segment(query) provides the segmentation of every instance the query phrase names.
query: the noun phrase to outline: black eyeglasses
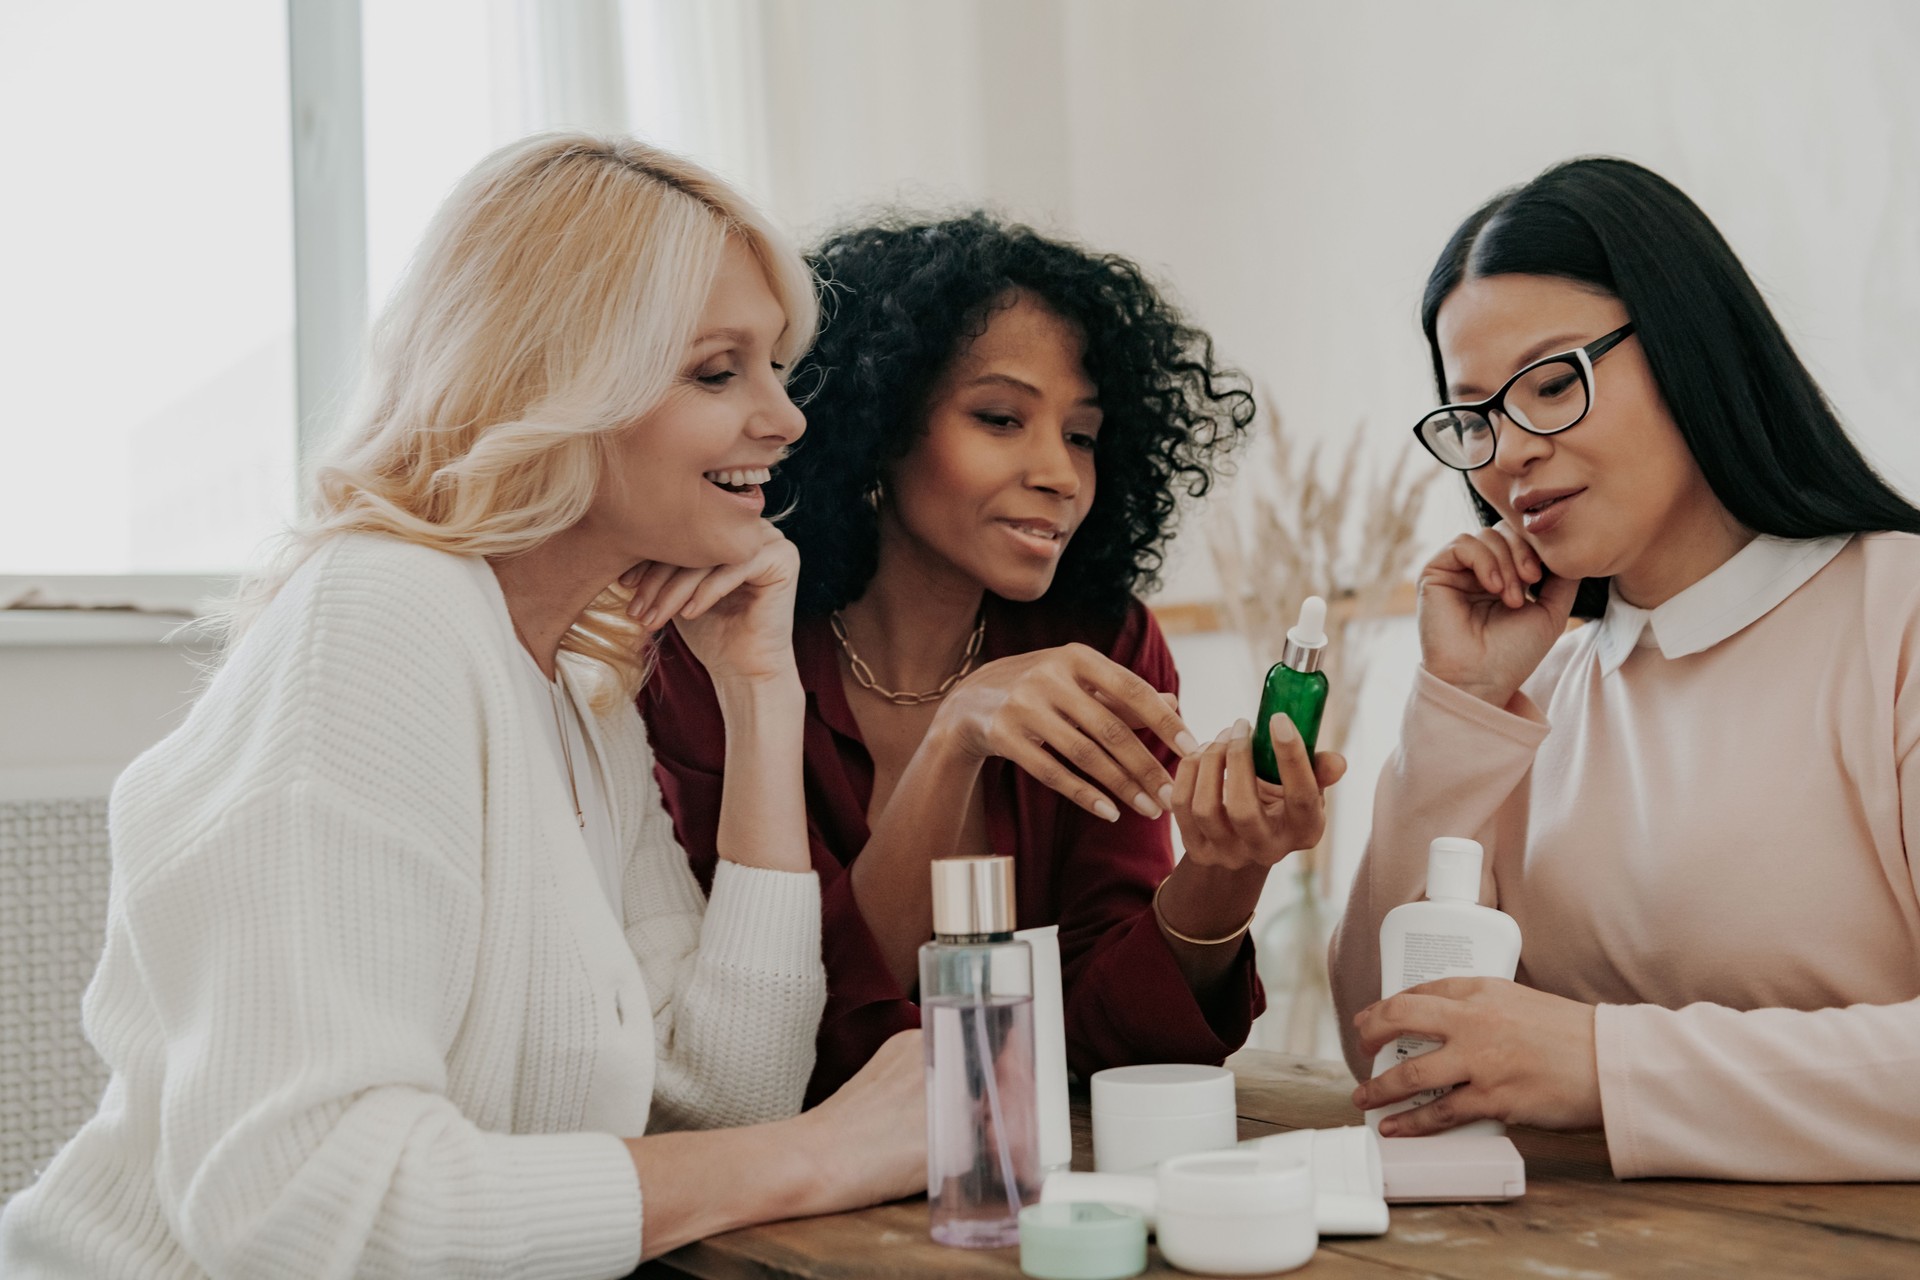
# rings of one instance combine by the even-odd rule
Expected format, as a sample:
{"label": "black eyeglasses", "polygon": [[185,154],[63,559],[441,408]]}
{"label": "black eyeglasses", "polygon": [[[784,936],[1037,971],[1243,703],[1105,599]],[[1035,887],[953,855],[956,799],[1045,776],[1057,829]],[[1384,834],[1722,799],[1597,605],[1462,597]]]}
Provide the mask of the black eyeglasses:
{"label": "black eyeglasses", "polygon": [[1414,428],[1417,439],[1441,464],[1460,471],[1474,471],[1493,461],[1498,440],[1491,420],[1496,412],[1529,433],[1543,436],[1565,431],[1578,424],[1589,413],[1593,398],[1593,364],[1633,332],[1630,322],[1583,347],[1539,359],[1518,371],[1491,397],[1478,403],[1445,405],[1425,415]]}

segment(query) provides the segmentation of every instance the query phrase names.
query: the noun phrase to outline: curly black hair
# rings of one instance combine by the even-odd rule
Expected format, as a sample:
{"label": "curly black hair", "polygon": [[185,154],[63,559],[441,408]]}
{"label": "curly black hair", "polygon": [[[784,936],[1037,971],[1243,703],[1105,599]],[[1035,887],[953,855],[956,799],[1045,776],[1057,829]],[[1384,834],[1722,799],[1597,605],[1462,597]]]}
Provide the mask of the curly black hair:
{"label": "curly black hair", "polygon": [[929,395],[945,369],[984,330],[993,313],[1022,294],[1032,295],[1083,333],[1085,370],[1097,389],[1104,420],[1095,451],[1096,499],[1066,550],[1046,598],[1109,616],[1122,615],[1132,595],[1155,588],[1183,500],[1207,493],[1228,452],[1245,437],[1256,407],[1245,375],[1215,363],[1212,341],[1160,295],[1136,264],[1118,255],[1094,253],[978,211],[934,222],[895,214],[838,230],[809,255],[821,284],[824,324],[819,341],[795,368],[790,385],[812,425],[767,487],[770,510],[790,509],[780,524],[800,552],[799,613],[817,617],[861,597],[877,568],[880,525],[867,495],[924,431]]}

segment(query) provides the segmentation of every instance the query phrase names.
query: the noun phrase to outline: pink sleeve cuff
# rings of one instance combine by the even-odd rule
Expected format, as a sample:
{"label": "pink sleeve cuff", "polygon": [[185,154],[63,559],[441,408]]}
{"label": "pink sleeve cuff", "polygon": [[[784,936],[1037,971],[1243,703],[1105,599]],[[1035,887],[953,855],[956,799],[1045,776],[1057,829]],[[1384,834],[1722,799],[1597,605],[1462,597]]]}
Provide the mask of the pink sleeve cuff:
{"label": "pink sleeve cuff", "polygon": [[[1426,869],[1425,850],[1432,837],[1450,835],[1477,838],[1494,854],[1490,825],[1524,781],[1551,726],[1527,697],[1517,694],[1509,709],[1497,708],[1419,669],[1404,714],[1398,748],[1389,760],[1375,797],[1374,834],[1368,857],[1367,874],[1385,879],[1375,884],[1385,908],[1418,895]],[[1489,857],[1486,875],[1492,878],[1493,858]]]}
{"label": "pink sleeve cuff", "polygon": [[1423,665],[1416,669],[1403,729],[1403,736],[1417,724],[1431,732],[1493,733],[1532,753],[1546,736],[1550,726],[1542,710],[1523,692],[1516,693],[1506,708],[1499,708],[1432,675]]}
{"label": "pink sleeve cuff", "polygon": [[1920,1000],[1891,1005],[1858,1005],[1805,1011],[1779,1007],[1739,1010],[1704,1002],[1674,1010],[1653,1004],[1603,1005],[1596,1010],[1596,1063],[1611,1161],[1616,1177],[1692,1177],[1791,1182],[1920,1179],[1920,1105],[1910,1084],[1920,1066]]}
{"label": "pink sleeve cuff", "polygon": [[1603,1123],[1612,1169],[1617,1178],[1639,1177],[1645,1161],[1640,1150],[1631,1085],[1630,1029],[1632,1007],[1602,1004],[1596,1007],[1594,1028],[1597,1078],[1601,1097]]}

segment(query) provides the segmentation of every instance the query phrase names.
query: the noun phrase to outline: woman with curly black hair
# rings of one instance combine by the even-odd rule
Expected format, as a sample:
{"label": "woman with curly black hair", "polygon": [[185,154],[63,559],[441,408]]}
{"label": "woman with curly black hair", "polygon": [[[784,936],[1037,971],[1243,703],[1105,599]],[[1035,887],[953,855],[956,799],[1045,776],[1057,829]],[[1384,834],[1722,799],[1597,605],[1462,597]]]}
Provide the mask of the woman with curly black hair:
{"label": "woman with curly black hair", "polygon": [[[1216,365],[1208,336],[1188,325],[1130,261],[1073,247],[978,213],[941,222],[889,220],[839,231],[815,252],[829,317],[819,344],[794,373],[813,428],[772,480],[768,498],[802,557],[793,651],[807,695],[806,782],[814,864],[822,876],[829,997],[810,1096],[825,1097],[897,1030],[916,1025],[915,950],[930,934],[929,860],[946,855],[1013,853],[1020,926],[1059,924],[1069,1062],[1080,1073],[1133,1061],[1218,1061],[1242,1043],[1261,1000],[1246,932],[1269,867],[1323,832],[1322,790],[1345,770],[1330,752],[1311,764],[1297,734],[1275,725],[1285,787],[1257,782],[1244,720],[1203,750],[1177,714],[1177,676],[1162,633],[1135,593],[1154,587],[1181,500],[1205,494],[1223,455],[1242,439],[1255,407],[1242,377]],[[640,704],[650,722],[675,728],[656,742],[657,771],[683,843],[702,876],[714,867],[724,746],[720,708],[691,651],[669,632]],[[1180,821],[1187,857],[1173,862],[1168,810]]]}

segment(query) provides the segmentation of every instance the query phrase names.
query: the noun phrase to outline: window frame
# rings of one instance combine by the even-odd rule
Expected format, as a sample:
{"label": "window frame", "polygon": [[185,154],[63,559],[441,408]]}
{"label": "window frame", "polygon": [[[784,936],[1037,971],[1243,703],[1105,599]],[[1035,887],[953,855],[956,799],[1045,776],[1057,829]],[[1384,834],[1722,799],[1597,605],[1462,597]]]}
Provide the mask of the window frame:
{"label": "window frame", "polygon": [[[300,474],[320,447],[329,415],[349,395],[367,319],[367,216],[362,69],[361,0],[286,0],[289,70],[289,113],[293,208],[295,415],[295,459]],[[233,586],[234,575],[174,574],[28,574],[0,575],[0,606],[29,586],[50,600],[48,607],[0,608],[0,647],[72,644],[179,643],[180,624]]]}

